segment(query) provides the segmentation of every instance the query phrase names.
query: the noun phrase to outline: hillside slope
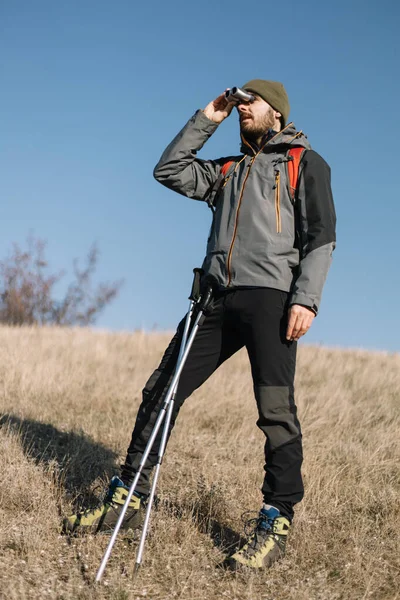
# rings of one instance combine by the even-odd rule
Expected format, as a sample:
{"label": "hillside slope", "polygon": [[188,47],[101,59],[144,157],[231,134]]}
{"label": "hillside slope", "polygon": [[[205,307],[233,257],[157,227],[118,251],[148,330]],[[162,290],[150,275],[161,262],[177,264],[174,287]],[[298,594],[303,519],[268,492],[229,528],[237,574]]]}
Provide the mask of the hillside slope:
{"label": "hillside slope", "polygon": [[0,328],[0,474],[0,599],[109,599],[256,600],[347,600],[400,598],[400,467],[400,355],[335,350],[300,346],[296,385],[297,399],[304,438],[306,498],[298,507],[286,558],[269,572],[235,576],[216,567],[243,533],[242,513],[260,509],[260,488],[263,476],[263,437],[255,425],[256,411],[246,353],[242,351],[221,368],[183,407],[162,466],[159,489],[160,504],[153,517],[142,569],[134,581],[132,575],[136,545],[118,540],[100,588],[92,583],[108,540],[104,537],[65,538],[59,532],[62,515],[87,502],[97,502],[109,477],[117,471],[129,441],[143,385],[157,363],[170,336],[163,334],[115,334],[68,329]]}

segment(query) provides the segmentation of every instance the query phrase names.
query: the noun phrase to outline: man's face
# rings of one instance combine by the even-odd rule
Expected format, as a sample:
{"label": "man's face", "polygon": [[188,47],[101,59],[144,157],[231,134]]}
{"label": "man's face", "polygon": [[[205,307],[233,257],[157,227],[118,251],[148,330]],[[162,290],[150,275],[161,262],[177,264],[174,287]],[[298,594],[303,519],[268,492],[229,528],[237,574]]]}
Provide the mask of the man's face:
{"label": "man's face", "polygon": [[244,136],[252,138],[261,136],[266,133],[269,129],[274,127],[276,120],[275,116],[276,112],[267,102],[255,94],[252,94],[255,96],[255,100],[251,103],[244,102],[237,105],[237,109],[239,114],[240,129]]}

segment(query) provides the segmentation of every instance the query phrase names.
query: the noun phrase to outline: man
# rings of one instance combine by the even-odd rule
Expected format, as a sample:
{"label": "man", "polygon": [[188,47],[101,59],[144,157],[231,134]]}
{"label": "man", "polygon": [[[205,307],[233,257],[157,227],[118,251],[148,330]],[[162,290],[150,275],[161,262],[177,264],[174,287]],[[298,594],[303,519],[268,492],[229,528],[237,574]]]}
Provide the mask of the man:
{"label": "man", "polygon": [[[259,417],[257,424],[265,434],[265,476],[262,488],[263,503],[254,533],[244,547],[227,560],[227,565],[235,569],[241,566],[256,568],[269,567],[284,554],[287,536],[293,517],[293,506],[303,498],[301,433],[294,400],[294,383],[297,341],[308,331],[318,310],[322,290],[335,244],[335,214],[330,183],[330,169],[324,160],[311,149],[306,137],[288,122],[289,102],[283,84],[273,81],[253,80],[242,86],[255,100],[237,103],[242,144],[242,155],[216,160],[200,160],[195,155],[236,105],[223,94],[196,113],[166,149],[154,171],[155,178],[164,185],[188,197],[214,203],[214,213],[203,270],[216,281],[213,309],[199,330],[180,378],[171,428],[185,399],[197,388],[227,359],[245,345],[249,356]],[[112,479],[107,497],[100,508],[66,519],[67,530],[104,529],[114,526],[150,435],[174,370],[183,328],[182,320],[157,369],[147,382],[121,477]],[[136,495],[132,497],[123,526],[127,529],[137,526],[142,503],[149,491],[149,479],[152,467],[156,464],[160,432],[138,484]],[[292,157],[289,152],[294,147],[303,148],[295,193],[291,193],[287,166]]]}

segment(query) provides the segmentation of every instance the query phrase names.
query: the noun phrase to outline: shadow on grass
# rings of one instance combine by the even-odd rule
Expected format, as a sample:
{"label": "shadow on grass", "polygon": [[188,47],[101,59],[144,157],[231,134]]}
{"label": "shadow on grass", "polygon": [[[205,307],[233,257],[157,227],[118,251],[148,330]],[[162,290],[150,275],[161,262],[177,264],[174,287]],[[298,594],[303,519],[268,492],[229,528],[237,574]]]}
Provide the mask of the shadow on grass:
{"label": "shadow on grass", "polygon": [[223,552],[229,554],[234,551],[237,547],[242,546],[246,540],[244,537],[228,526],[220,522],[222,520],[211,517],[208,509],[195,502],[194,506],[189,506],[185,503],[181,504],[170,500],[161,499],[157,499],[156,508],[162,508],[175,517],[180,519],[186,516],[190,517],[200,533],[206,534],[212,539],[214,546],[218,548]]}
{"label": "shadow on grass", "polygon": [[117,454],[102,444],[93,440],[83,432],[61,431],[52,425],[30,419],[26,419],[10,414],[2,414],[0,418],[0,427],[16,433],[20,436],[23,449],[27,457],[31,458],[39,464],[49,465],[55,462],[60,480],[67,493],[74,498],[78,496],[75,504],[79,505],[94,502],[96,499],[90,487],[98,477],[108,477],[115,473]]}
{"label": "shadow on grass", "polygon": [[[73,501],[77,510],[94,504],[99,500],[91,486],[99,478],[107,479],[118,471],[116,461],[118,454],[81,432],[63,432],[50,424],[6,413],[0,416],[0,428],[16,433],[20,436],[23,449],[27,457],[42,465],[50,465],[55,463],[58,476],[62,485]],[[171,515],[180,518],[187,517],[191,518],[200,532],[210,536],[215,546],[223,552],[230,553],[236,547],[245,541],[241,535],[223,523],[223,519],[219,519],[212,515],[208,501],[201,497],[192,505],[161,499],[155,502],[157,508],[162,508]]]}
{"label": "shadow on grass", "polygon": [[[229,554],[233,552],[237,548],[242,546],[246,541],[239,533],[227,526],[219,523],[217,520],[210,519],[210,520],[204,532],[210,536],[215,546],[219,548],[223,552]],[[200,531],[204,531],[200,525]]]}

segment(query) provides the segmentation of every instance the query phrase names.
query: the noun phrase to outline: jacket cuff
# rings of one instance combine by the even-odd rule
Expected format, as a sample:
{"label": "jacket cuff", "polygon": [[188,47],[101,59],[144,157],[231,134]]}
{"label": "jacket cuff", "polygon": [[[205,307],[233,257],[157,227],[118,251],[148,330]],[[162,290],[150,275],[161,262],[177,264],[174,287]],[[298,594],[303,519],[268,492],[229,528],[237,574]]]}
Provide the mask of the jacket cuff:
{"label": "jacket cuff", "polygon": [[197,126],[204,130],[210,134],[214,133],[218,127],[220,123],[216,123],[210,119],[206,116],[202,109],[198,109],[195,113],[192,118]]}
{"label": "jacket cuff", "polygon": [[318,312],[318,308],[314,303],[307,295],[300,293],[295,293],[291,296],[289,304],[291,307],[294,303],[295,304],[301,305],[312,310],[317,316]]}

